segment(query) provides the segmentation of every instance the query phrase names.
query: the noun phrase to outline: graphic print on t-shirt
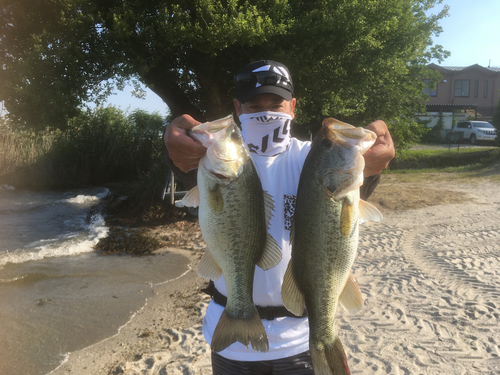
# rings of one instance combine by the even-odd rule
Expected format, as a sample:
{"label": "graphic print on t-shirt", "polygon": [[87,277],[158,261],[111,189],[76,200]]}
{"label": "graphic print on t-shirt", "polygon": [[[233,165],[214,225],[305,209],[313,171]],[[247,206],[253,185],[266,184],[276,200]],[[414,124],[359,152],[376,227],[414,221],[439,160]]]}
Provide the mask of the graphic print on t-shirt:
{"label": "graphic print on t-shirt", "polygon": [[290,230],[295,209],[296,197],[296,195],[292,195],[284,194],[284,225],[285,229]]}

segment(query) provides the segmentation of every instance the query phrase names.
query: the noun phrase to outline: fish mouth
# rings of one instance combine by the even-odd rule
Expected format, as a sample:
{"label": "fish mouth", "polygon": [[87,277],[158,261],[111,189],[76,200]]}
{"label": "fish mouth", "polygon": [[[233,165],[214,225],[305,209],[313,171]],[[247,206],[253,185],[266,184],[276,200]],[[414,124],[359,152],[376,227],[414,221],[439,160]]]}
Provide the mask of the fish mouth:
{"label": "fish mouth", "polygon": [[236,126],[232,114],[226,117],[212,122],[208,122],[196,125],[189,129],[188,133],[195,139],[199,141],[203,146],[207,148],[209,147],[218,140],[225,138],[230,131]]}
{"label": "fish mouth", "polygon": [[375,133],[369,130],[360,127],[356,127],[333,118],[328,118],[323,121],[322,127],[317,135],[322,139],[320,141],[325,148],[329,148],[333,146],[333,144],[338,144],[347,148],[359,147],[363,153],[371,147],[375,141],[377,137]]}
{"label": "fish mouth", "polygon": [[222,180],[226,180],[230,178],[231,177],[218,173],[213,173],[213,177],[214,175],[217,179]]}

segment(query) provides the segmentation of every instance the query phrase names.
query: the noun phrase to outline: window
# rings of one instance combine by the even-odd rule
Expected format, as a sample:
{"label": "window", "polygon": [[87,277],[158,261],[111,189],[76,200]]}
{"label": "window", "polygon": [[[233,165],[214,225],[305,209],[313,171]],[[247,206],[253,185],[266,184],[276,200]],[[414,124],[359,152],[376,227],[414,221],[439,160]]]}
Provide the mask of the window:
{"label": "window", "polygon": [[470,81],[468,80],[455,80],[454,85],[454,96],[457,97],[469,97],[469,91]]}
{"label": "window", "polygon": [[483,97],[486,98],[487,98],[488,86],[488,80],[485,80],[484,83]]}
{"label": "window", "polygon": [[477,98],[478,97],[479,81],[480,80],[475,80],[474,83],[474,98]]}
{"label": "window", "polygon": [[423,80],[425,87],[424,85],[424,89],[423,93],[428,95],[431,96],[437,96],[437,86],[436,84],[436,88],[432,89],[432,84],[430,79],[425,79]]}

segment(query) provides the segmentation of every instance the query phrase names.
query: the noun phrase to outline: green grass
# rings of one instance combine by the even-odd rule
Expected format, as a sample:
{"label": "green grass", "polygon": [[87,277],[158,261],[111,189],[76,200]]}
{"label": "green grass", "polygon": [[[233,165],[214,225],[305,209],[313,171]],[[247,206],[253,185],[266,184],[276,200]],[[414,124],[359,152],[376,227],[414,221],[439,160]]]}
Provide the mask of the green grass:
{"label": "green grass", "polygon": [[425,173],[448,172],[463,172],[474,171],[488,166],[500,160],[500,149],[495,147],[489,148],[465,148],[457,152],[457,150],[439,149],[408,150],[397,152],[395,159],[390,164],[387,173]]}

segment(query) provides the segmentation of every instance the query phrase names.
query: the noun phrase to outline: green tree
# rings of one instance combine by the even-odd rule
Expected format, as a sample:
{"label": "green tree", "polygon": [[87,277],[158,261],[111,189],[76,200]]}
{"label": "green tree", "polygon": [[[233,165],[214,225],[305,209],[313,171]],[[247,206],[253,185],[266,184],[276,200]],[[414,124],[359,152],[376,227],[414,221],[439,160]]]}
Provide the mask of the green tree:
{"label": "green tree", "polygon": [[221,117],[232,112],[233,77],[237,70],[250,61],[263,58],[282,61],[290,68],[299,100],[297,109],[300,123],[311,131],[317,128],[325,116],[332,116],[361,126],[376,118],[382,118],[395,126],[412,118],[415,113],[422,112],[424,100],[422,78],[431,75],[425,65],[432,59],[440,59],[448,55],[441,46],[432,46],[432,36],[442,31],[437,22],[447,15],[447,7],[437,14],[428,16],[428,11],[441,0],[309,0],[70,0],[4,0],[0,15],[0,64],[0,99],[4,99],[10,117],[27,126],[39,128],[64,126],[82,101],[97,100],[108,88],[109,79],[118,79],[118,84],[133,76],[146,85],[163,99],[174,116],[187,112],[199,120]]}

